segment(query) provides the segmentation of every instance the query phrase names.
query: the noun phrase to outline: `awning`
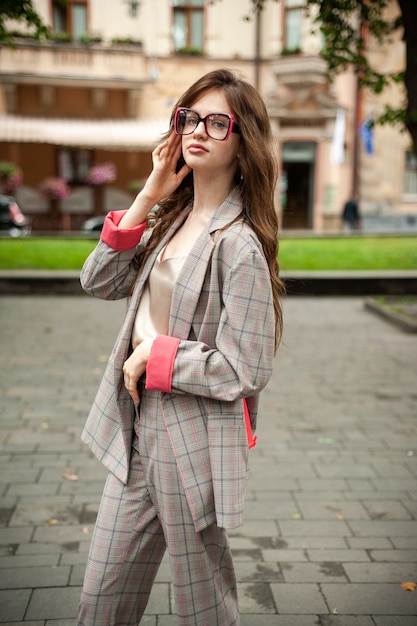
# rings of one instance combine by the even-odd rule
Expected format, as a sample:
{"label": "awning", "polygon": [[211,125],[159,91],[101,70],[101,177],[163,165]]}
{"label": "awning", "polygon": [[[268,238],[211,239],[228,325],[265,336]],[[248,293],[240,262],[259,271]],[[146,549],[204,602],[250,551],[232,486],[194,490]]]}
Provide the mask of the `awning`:
{"label": "awning", "polygon": [[160,140],[162,135],[168,130],[168,120],[152,119],[102,120],[42,118],[7,115],[0,115],[0,142],[29,143],[44,143],[62,146],[72,146],[82,148],[100,148],[114,150],[134,150],[151,151]]}

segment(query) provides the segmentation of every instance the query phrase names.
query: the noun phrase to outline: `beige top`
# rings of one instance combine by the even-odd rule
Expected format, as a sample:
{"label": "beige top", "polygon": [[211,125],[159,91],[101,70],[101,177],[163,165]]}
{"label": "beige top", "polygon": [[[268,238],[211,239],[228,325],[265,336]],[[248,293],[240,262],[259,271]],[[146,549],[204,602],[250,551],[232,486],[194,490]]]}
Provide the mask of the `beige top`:
{"label": "beige top", "polygon": [[186,258],[185,256],[165,259],[161,261],[163,251],[161,251],[156,260],[145,285],[137,311],[132,334],[132,346],[134,350],[144,339],[153,339],[159,334],[167,335],[169,327],[169,318],[172,295],[175,282]]}

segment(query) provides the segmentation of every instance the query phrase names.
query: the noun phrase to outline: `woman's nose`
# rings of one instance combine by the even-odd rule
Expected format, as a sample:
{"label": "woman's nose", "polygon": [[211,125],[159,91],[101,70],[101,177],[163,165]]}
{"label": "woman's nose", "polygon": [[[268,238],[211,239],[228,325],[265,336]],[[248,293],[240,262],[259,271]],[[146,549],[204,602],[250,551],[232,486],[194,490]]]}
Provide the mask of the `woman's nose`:
{"label": "woman's nose", "polygon": [[202,120],[200,120],[193,132],[193,134],[199,134],[197,135],[206,134],[205,122]]}

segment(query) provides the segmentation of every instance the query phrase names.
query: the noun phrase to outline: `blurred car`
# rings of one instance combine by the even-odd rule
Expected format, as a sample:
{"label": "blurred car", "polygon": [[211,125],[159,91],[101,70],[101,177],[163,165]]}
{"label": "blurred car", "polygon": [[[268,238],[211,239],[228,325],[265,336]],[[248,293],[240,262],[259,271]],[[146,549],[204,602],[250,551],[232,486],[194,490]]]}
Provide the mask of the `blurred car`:
{"label": "blurred car", "polygon": [[10,236],[15,237],[27,236],[31,231],[31,223],[29,218],[23,214],[15,199],[11,196],[5,195],[0,195],[0,231],[7,231]]}
{"label": "blurred car", "polygon": [[[88,219],[83,223],[82,228],[82,232],[88,233],[101,232],[107,215],[100,215],[98,216],[92,217]],[[152,216],[156,211],[159,205],[156,205],[149,213],[147,218],[148,224],[152,224]]]}
{"label": "blurred car", "polygon": [[102,215],[94,217],[88,219],[83,223],[82,228],[83,232],[101,232],[104,222],[106,216],[105,215]]}

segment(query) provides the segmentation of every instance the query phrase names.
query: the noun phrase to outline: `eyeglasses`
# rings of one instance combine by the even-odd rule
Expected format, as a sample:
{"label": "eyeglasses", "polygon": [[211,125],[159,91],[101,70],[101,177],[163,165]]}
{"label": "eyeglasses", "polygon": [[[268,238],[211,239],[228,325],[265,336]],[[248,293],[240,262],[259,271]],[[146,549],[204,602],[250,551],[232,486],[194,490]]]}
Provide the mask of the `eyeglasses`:
{"label": "eyeglasses", "polygon": [[213,139],[221,141],[226,141],[232,132],[240,135],[240,128],[234,121],[234,117],[232,114],[212,113],[203,118],[194,110],[183,107],[177,107],[174,118],[174,130],[179,135],[188,135],[193,133],[202,121],[204,124],[206,133]]}

